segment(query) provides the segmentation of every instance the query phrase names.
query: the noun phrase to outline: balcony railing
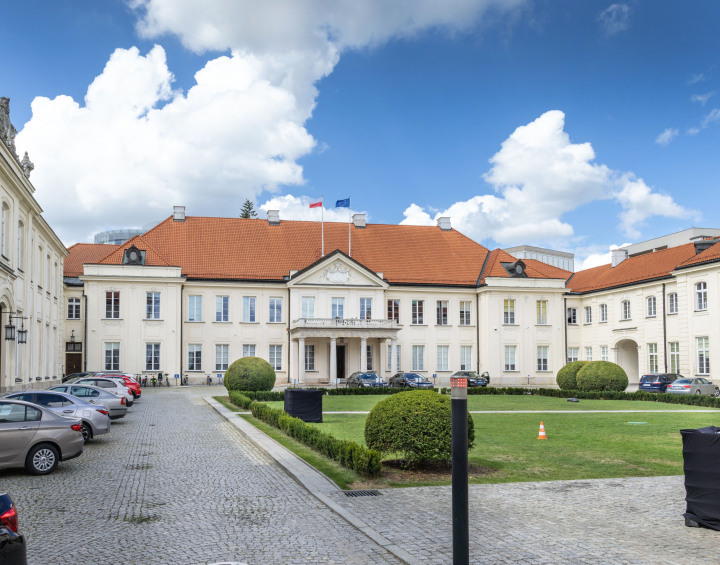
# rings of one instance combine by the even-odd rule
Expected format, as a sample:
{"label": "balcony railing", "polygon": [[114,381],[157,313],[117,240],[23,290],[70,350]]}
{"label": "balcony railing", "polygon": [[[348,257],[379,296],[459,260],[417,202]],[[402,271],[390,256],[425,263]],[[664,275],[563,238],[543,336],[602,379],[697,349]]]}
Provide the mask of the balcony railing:
{"label": "balcony railing", "polygon": [[292,328],[341,328],[356,329],[360,328],[371,329],[387,329],[400,327],[398,323],[394,320],[372,319],[346,318],[303,318],[292,321]]}

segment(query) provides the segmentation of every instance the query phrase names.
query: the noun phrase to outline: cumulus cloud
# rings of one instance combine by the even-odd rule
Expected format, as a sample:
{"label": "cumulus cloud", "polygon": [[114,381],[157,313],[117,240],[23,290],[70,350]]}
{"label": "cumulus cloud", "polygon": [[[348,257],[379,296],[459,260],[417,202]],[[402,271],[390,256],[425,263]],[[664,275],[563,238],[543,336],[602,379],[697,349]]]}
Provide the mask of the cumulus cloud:
{"label": "cumulus cloud", "polygon": [[[291,220],[320,221],[323,216],[325,222],[348,222],[349,218],[353,214],[360,212],[352,209],[348,212],[348,208],[334,208],[334,201],[328,201],[328,206],[313,208],[309,208],[310,202],[317,202],[319,199],[315,197],[301,196],[294,196],[290,194],[271,198],[258,207],[266,212],[269,210],[279,210],[281,220]],[[366,221],[370,222],[370,217],[366,212]]]}
{"label": "cumulus cloud", "polygon": [[495,194],[482,194],[454,204],[432,217],[424,209],[414,203],[405,210],[402,224],[432,224],[439,216],[450,216],[454,227],[479,241],[487,236],[504,245],[558,240],[574,235],[573,227],[562,219],[563,215],[585,204],[599,200],[613,200],[622,207],[619,227],[626,235],[636,237],[639,227],[652,215],[680,218],[696,218],[698,214],[675,203],[671,197],[654,191],[632,173],[615,171],[595,161],[595,153],[590,143],[572,143],[564,130],[565,116],[563,112],[555,110],[547,112],[531,123],[517,128],[490,160],[492,167],[483,177],[494,189]]}
{"label": "cumulus cloud", "polygon": [[630,25],[630,16],[631,12],[630,7],[626,4],[614,3],[597,15],[597,19],[604,34],[608,36],[614,35],[622,31],[629,29]]}
{"label": "cumulus cloud", "polygon": [[708,100],[717,93],[715,91],[711,91],[703,94],[695,94],[691,96],[691,101],[699,103],[704,107]]}
{"label": "cumulus cloud", "polygon": [[679,131],[674,128],[666,128],[663,132],[656,137],[655,142],[661,145],[666,146],[678,135]]}

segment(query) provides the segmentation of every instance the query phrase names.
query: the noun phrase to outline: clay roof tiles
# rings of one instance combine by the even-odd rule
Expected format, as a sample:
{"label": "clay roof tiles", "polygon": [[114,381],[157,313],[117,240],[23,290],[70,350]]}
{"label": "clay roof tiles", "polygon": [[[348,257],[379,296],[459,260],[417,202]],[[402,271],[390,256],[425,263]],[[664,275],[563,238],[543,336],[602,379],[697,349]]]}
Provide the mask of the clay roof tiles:
{"label": "clay roof tiles", "polygon": [[716,243],[704,251],[687,260],[680,265],[679,268],[689,267],[708,262],[720,261],[720,243]]}
{"label": "clay roof tiles", "polygon": [[64,260],[63,277],[78,277],[83,274],[83,264],[92,264],[100,262],[103,258],[114,251],[119,246],[104,244],[98,244],[78,243],[68,248],[69,254]]}

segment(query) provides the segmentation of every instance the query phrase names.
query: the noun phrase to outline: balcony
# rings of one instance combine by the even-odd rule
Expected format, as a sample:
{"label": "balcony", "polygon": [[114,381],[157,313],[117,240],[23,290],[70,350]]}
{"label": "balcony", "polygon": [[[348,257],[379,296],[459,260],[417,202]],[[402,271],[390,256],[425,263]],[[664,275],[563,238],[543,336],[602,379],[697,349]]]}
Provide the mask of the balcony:
{"label": "balcony", "polygon": [[394,320],[349,318],[351,319],[329,318],[303,318],[292,321],[291,329],[304,328],[321,329],[319,328],[336,329],[399,329],[401,326]]}

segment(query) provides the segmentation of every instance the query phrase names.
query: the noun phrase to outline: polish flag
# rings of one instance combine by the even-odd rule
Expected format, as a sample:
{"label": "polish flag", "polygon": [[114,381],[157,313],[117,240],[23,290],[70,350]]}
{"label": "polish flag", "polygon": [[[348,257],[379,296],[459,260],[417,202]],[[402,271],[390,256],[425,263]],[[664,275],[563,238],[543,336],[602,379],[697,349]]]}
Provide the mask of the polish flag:
{"label": "polish flag", "polygon": [[318,201],[309,203],[309,208],[323,207],[322,206],[322,200]]}

